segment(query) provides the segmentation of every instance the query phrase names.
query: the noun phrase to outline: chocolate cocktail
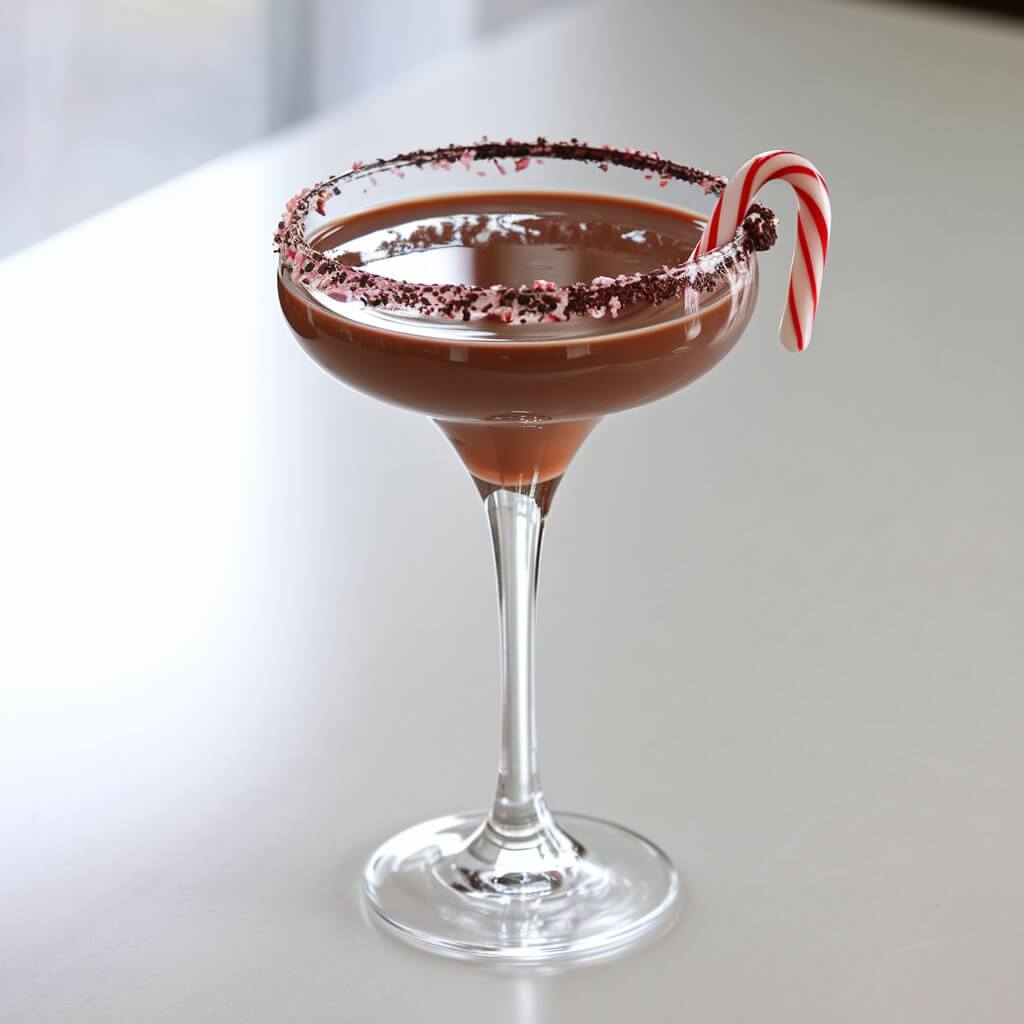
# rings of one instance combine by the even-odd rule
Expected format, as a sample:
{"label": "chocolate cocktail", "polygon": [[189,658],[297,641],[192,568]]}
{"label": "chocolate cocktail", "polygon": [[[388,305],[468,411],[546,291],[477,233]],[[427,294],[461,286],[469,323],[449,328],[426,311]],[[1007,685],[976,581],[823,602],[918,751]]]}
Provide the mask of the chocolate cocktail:
{"label": "chocolate cocktail", "polygon": [[278,288],[282,311],[298,340],[317,363],[349,387],[434,419],[477,483],[490,523],[497,565],[502,657],[502,732],[497,791],[491,810],[453,815],[412,827],[384,844],[372,857],[363,879],[371,907],[407,936],[433,948],[466,955],[525,962],[605,952],[635,940],[669,920],[680,890],[672,864],[656,846],[627,829],[585,815],[551,815],[541,790],[536,755],[533,677],[534,611],[541,536],[555,490],[581,444],[604,416],[672,394],[709,370],[733,348],[748,322],[758,293],[756,256],[775,241],[775,218],[748,195],[726,240],[708,248],[707,230],[725,231],[718,208],[727,196],[724,180],[646,152],[541,141],[488,143],[413,152],[353,168],[303,191],[291,201],[275,236],[280,256]]}

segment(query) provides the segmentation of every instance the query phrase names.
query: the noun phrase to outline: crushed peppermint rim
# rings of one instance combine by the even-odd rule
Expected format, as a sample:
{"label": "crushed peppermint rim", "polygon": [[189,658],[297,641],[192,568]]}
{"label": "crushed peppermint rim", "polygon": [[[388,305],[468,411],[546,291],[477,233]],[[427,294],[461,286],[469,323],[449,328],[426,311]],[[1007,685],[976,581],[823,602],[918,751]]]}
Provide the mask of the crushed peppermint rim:
{"label": "crushed peppermint rim", "polygon": [[506,323],[558,322],[582,315],[615,317],[622,308],[639,302],[655,305],[690,292],[712,292],[737,265],[748,261],[754,251],[767,251],[776,241],[777,220],[772,212],[760,204],[752,204],[732,240],[702,255],[640,273],[563,284],[538,279],[530,286],[510,287],[498,284],[487,287],[453,283],[416,284],[372,273],[362,267],[348,265],[311,246],[305,238],[305,220],[311,208],[323,216],[326,204],[351,183],[387,172],[404,177],[406,167],[449,171],[460,165],[468,171],[478,164],[477,174],[519,172],[547,158],[595,164],[603,171],[611,165],[637,170],[664,188],[672,179],[699,186],[709,195],[720,195],[728,180],[663,158],[656,152],[591,146],[576,139],[555,143],[542,137],[532,142],[482,140],[467,146],[451,145],[430,150],[417,150],[365,164],[357,161],[351,168],[301,191],[289,201],[273,238],[281,267],[295,282],[338,301],[360,300],[368,306],[413,312],[423,316],[460,320],[496,319]]}

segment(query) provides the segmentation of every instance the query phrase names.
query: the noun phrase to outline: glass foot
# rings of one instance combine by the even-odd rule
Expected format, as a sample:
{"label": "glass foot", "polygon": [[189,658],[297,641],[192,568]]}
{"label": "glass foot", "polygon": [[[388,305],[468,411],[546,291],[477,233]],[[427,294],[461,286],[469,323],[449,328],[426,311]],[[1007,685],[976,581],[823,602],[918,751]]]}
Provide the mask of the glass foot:
{"label": "glass foot", "polygon": [[495,961],[529,963],[598,956],[629,945],[670,922],[679,902],[679,881],[672,864],[661,850],[634,832],[601,820],[581,815],[558,815],[558,827],[546,835],[542,847],[503,849],[493,857],[495,832],[482,811],[439,818],[407,829],[386,842],[373,855],[364,872],[364,885],[371,907],[406,938],[436,952]]}

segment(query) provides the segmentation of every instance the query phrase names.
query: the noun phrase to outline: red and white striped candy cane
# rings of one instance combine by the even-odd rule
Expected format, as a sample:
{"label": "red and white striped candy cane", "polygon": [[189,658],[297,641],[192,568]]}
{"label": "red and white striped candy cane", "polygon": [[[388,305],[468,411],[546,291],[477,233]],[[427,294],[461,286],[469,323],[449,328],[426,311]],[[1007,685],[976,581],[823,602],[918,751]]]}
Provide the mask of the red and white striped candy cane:
{"label": "red and white striped candy cane", "polygon": [[732,240],[758,191],[767,183],[774,180],[784,180],[795,190],[798,201],[796,242],[791,266],[787,306],[780,325],[780,338],[787,349],[800,352],[808,346],[819,298],[829,242],[831,210],[827,185],[815,166],[800,155],[786,151],[769,151],[753,157],[731,178],[720,196],[694,253],[699,256]]}

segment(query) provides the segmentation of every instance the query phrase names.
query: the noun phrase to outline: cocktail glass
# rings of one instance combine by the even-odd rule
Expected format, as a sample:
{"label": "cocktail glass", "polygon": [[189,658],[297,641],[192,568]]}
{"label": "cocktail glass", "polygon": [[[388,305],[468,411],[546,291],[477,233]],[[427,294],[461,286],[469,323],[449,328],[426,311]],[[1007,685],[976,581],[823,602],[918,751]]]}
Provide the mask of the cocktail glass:
{"label": "cocktail glass", "polygon": [[[490,811],[455,814],[413,826],[387,841],[373,855],[363,874],[369,906],[406,937],[437,951],[501,961],[532,962],[603,954],[638,940],[672,921],[680,895],[677,872],[659,847],[628,829],[588,815],[550,813],[539,779],[534,701],[535,604],[542,533],[555,490],[577,450],[603,416],[671,394],[709,370],[733,348],[750,319],[757,291],[756,250],[774,239],[738,236],[736,243],[672,271],[678,287],[652,325],[634,315],[614,315],[535,319],[499,336],[487,329],[495,316],[466,318],[441,311],[364,304],[383,301],[373,282],[349,277],[332,290],[321,274],[332,270],[319,251],[301,247],[336,219],[429,195],[493,193],[498,171],[502,193],[543,197],[559,190],[661,201],[707,218],[723,181],[647,154],[541,141],[531,144],[476,143],[361,165],[298,195],[279,228],[279,296],[283,311],[300,345],[336,378],[358,390],[431,417],[453,444],[478,486],[490,525],[497,573],[501,653],[501,740],[496,794]],[[626,312],[635,313],[655,291],[635,289]]]}

